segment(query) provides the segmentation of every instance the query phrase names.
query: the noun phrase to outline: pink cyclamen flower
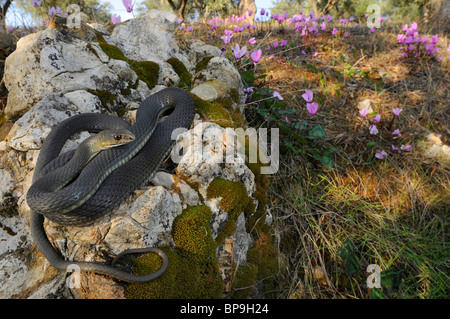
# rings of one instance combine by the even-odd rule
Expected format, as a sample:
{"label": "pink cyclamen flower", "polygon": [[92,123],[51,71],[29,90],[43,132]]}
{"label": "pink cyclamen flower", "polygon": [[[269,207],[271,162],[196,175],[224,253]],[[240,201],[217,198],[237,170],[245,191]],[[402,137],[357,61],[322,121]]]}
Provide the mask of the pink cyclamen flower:
{"label": "pink cyclamen flower", "polygon": [[402,110],[401,108],[395,108],[391,110],[393,111],[391,112],[393,112],[395,116],[399,116],[399,115]]}
{"label": "pink cyclamen flower", "polygon": [[278,98],[279,100],[283,100],[283,98],[280,94],[279,92],[275,91],[274,90],[273,96],[274,98]]}
{"label": "pink cyclamen flower", "polygon": [[379,123],[381,119],[381,118],[380,114],[377,114],[376,116],[371,119],[371,121],[373,121],[377,123]]}
{"label": "pink cyclamen flower", "polygon": [[399,148],[393,145],[392,146],[392,151],[398,151],[399,149]]}
{"label": "pink cyclamen flower", "polygon": [[378,151],[375,155],[375,157],[379,159],[383,159],[389,155],[383,150],[380,151]]}
{"label": "pink cyclamen flower", "polygon": [[281,40],[281,42],[280,46],[283,47],[287,45],[287,40]]}
{"label": "pink cyclamen flower", "polygon": [[177,28],[179,28],[179,30],[184,30],[185,29],[185,25],[181,25]]}
{"label": "pink cyclamen flower", "polygon": [[247,53],[247,47],[245,46],[242,48],[240,48],[239,44],[236,44],[235,48],[231,47],[233,51],[235,59],[237,60],[241,58]]}
{"label": "pink cyclamen flower", "polygon": [[309,112],[311,115],[315,115],[318,109],[318,103],[314,102],[315,103],[307,103],[307,108]]}
{"label": "pink cyclamen flower", "polygon": [[250,44],[254,45],[256,42],[255,37],[253,37],[249,39],[248,42]]}
{"label": "pink cyclamen flower", "polygon": [[42,0],[41,1],[35,0],[31,0],[32,5],[36,8],[39,7],[40,3],[41,5]]}
{"label": "pink cyclamen flower", "polygon": [[257,50],[251,53],[251,58],[252,60],[255,64],[259,62],[261,58],[262,54],[262,50],[260,49]]}
{"label": "pink cyclamen flower", "polygon": [[132,0],[122,0],[122,2],[128,13],[130,13],[134,10],[133,9],[135,2],[133,4]]}
{"label": "pink cyclamen flower", "polygon": [[394,130],[391,134],[392,135],[396,135],[401,136],[400,130],[398,129]]}
{"label": "pink cyclamen flower", "polygon": [[112,23],[115,24],[120,23],[121,21],[121,17],[122,16],[118,15],[113,14],[111,17]]}
{"label": "pink cyclamen flower", "polygon": [[313,99],[313,91],[310,90],[306,90],[304,94],[302,96],[303,98],[306,102],[311,103]]}
{"label": "pink cyclamen flower", "polygon": [[335,28],[333,28],[332,33],[332,35],[336,35],[338,32],[339,31]]}
{"label": "pink cyclamen flower", "polygon": [[313,55],[314,58],[316,58],[318,54],[316,51]]}
{"label": "pink cyclamen flower", "polygon": [[372,126],[371,124],[369,128],[369,132],[371,135],[375,135],[379,133],[378,129],[377,129],[376,125],[372,124]]}
{"label": "pink cyclamen flower", "polygon": [[373,34],[375,32],[375,28],[373,27],[370,29],[370,33]]}
{"label": "pink cyclamen flower", "polygon": [[412,145],[408,145],[410,144],[406,145],[401,145],[400,150],[405,151],[411,151],[413,149]]}
{"label": "pink cyclamen flower", "polygon": [[368,110],[364,108],[365,109],[361,109],[359,112],[362,117],[366,117],[368,113]]}
{"label": "pink cyclamen flower", "polygon": [[188,26],[187,28],[188,32],[192,32],[194,28],[193,26]]}
{"label": "pink cyclamen flower", "polygon": [[274,49],[278,47],[278,41],[274,41],[273,43],[273,47]]}
{"label": "pink cyclamen flower", "polygon": [[230,42],[230,40],[232,36],[232,34],[230,35],[226,35],[221,37],[221,38],[224,42],[225,45],[228,45]]}

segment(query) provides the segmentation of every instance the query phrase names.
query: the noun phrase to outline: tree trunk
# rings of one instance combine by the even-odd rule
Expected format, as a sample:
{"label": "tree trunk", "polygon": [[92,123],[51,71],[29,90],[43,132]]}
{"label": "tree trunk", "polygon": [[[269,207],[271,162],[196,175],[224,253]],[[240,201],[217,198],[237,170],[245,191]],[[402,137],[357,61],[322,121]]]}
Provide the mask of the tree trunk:
{"label": "tree trunk", "polygon": [[[253,0],[241,0],[238,10],[239,10],[239,15],[241,16],[245,14],[247,15],[247,17],[245,21],[248,23],[252,23],[254,19],[254,16],[256,12],[256,8],[255,1]],[[252,15],[250,16],[248,15],[248,11],[250,10],[252,11]]]}
{"label": "tree trunk", "polygon": [[168,0],[168,2],[170,6],[174,12],[178,19],[184,19],[184,13],[187,3],[188,0],[178,0],[177,4],[175,6],[175,4],[172,0]]}
{"label": "tree trunk", "polygon": [[323,15],[325,15],[329,13],[332,9],[339,1],[340,0],[328,0],[328,2],[325,7],[323,11]]}
{"label": "tree trunk", "polygon": [[12,0],[6,0],[6,1],[4,5],[0,7],[0,19],[1,27],[5,28],[3,29],[5,30],[7,29],[6,24],[6,14],[10,5],[11,5]]}
{"label": "tree trunk", "polygon": [[311,1],[312,5],[313,12],[315,17],[319,17],[320,16],[320,12],[318,8],[318,5],[316,5],[322,1],[319,0],[313,0]]}

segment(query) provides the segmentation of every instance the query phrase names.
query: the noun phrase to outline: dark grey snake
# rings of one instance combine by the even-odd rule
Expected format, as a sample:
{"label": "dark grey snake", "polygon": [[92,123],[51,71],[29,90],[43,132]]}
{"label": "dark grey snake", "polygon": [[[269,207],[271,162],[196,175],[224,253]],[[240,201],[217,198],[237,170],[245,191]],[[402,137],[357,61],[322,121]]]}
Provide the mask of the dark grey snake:
{"label": "dark grey snake", "polygon": [[[50,133],[44,142],[35,167],[32,185],[27,194],[27,201],[30,208],[30,226],[32,236],[38,248],[55,268],[64,271],[70,266],[77,265],[80,270],[108,275],[129,282],[145,282],[153,280],[162,275],[168,266],[168,259],[166,254],[158,248],[131,249],[119,254],[111,265],[89,262],[66,261],[53,247],[48,239],[43,226],[44,218],[62,225],[87,225],[115,209],[147,181],[167,156],[175,142],[172,138],[172,131],[177,128],[189,128],[194,116],[194,103],[189,94],[181,89],[170,88],[162,90],[143,101],[137,112],[135,124],[131,126],[120,118],[106,114],[94,113],[75,115],[58,124]],[[116,130],[113,136],[119,135],[127,142],[119,147],[105,149],[91,159],[86,160],[87,164],[78,175],[68,171],[74,161],[80,161],[85,155],[83,151],[71,151],[59,154],[67,139],[76,133],[82,131],[99,132],[104,130]],[[143,276],[132,275],[113,266],[119,257],[129,253],[154,252],[162,258],[163,264],[156,272]],[[66,178],[71,182],[56,188],[52,181]],[[158,123],[159,118],[168,111],[172,112]],[[59,170],[64,177],[50,176]]]}

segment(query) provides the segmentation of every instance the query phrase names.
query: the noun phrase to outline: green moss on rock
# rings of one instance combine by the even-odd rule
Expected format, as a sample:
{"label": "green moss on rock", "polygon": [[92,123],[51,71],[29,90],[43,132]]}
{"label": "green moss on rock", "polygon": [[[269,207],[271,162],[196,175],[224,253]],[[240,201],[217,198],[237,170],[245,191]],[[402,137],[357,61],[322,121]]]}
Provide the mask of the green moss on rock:
{"label": "green moss on rock", "polygon": [[116,101],[116,95],[115,95],[111,93],[107,90],[96,90],[88,89],[87,91],[92,94],[97,96],[99,99],[103,107],[109,112],[111,112],[112,107],[114,106],[114,102]]}
{"label": "green moss on rock", "polygon": [[195,72],[197,73],[201,71],[206,68],[209,62],[213,57],[214,56],[207,56],[209,57],[205,57],[196,64]]}
{"label": "green moss on rock", "polygon": [[132,70],[136,73],[140,80],[144,81],[148,85],[149,89],[154,88],[157,83],[159,75],[159,66],[157,63],[150,61],[135,61],[127,58],[119,48],[106,42],[106,41],[101,34],[97,34],[99,44],[105,54],[109,57],[113,59],[122,60],[127,62],[130,66]]}
{"label": "green moss on rock", "polygon": [[190,74],[185,66],[179,59],[175,58],[171,58],[166,62],[168,63],[172,66],[175,72],[176,72],[180,79],[179,86],[181,88],[187,89],[191,88],[192,82],[192,75]]}
{"label": "green moss on rock", "polygon": [[[125,288],[125,296],[130,299],[167,298],[178,299],[219,298],[223,290],[223,282],[218,271],[217,257],[215,252],[216,248],[209,226],[210,219],[212,215],[210,209],[204,205],[199,206],[190,206],[175,218],[172,227],[172,234],[175,245],[174,249],[167,247],[162,248],[168,256],[170,262],[167,270],[159,279],[146,283],[132,283]],[[160,258],[154,254],[148,254],[133,260],[133,270],[136,274],[143,275],[155,271],[160,267],[162,262]]]}
{"label": "green moss on rock", "polygon": [[239,182],[232,182],[221,178],[217,178],[209,184],[207,191],[207,196],[209,199],[221,197],[219,207],[228,213],[228,218],[220,233],[216,236],[216,243],[219,245],[223,243],[226,237],[231,236],[236,230],[236,221],[239,216],[245,209],[250,201],[250,199],[243,183]]}

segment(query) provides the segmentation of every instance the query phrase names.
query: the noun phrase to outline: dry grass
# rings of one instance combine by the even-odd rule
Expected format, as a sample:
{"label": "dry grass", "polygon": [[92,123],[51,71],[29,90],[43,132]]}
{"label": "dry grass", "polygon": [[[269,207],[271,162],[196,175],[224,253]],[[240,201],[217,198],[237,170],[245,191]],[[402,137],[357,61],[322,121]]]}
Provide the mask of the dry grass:
{"label": "dry grass", "polygon": [[[243,44],[250,36],[256,36],[259,47],[264,49],[274,40],[286,39],[293,46],[271,51],[261,60],[256,72],[268,74],[265,86],[280,92],[289,108],[297,111],[288,117],[290,122],[305,120],[322,124],[327,132],[326,145],[340,147],[344,152],[335,154],[335,168],[328,171],[304,155],[281,154],[280,172],[271,177],[271,208],[275,216],[275,235],[279,243],[280,267],[279,282],[278,298],[370,298],[370,291],[366,285],[368,264],[378,264],[382,270],[397,269],[402,270],[402,283],[396,293],[384,288],[385,295],[392,298],[448,298],[450,290],[450,251],[448,246],[450,194],[450,170],[447,165],[425,157],[415,145],[429,131],[440,134],[444,144],[450,137],[449,78],[450,62],[445,58],[442,62],[435,59],[421,60],[415,63],[402,60],[395,40],[399,29],[391,28],[372,35],[363,29],[348,30],[350,37],[333,38],[329,35],[305,40],[292,31],[275,28],[260,31],[251,35],[240,35],[239,43]],[[390,133],[396,128],[402,128],[402,136],[393,141],[398,144],[412,143],[415,151],[401,155],[391,152],[385,161],[373,160],[374,150],[366,145],[371,141],[389,151],[393,142]],[[379,126],[380,134],[371,137],[366,124],[358,114],[357,103],[368,98],[384,120]],[[348,239],[353,243],[360,272],[351,276],[347,274],[339,250]],[[319,112],[312,118],[307,111],[301,96],[305,89],[311,89],[320,100]],[[222,29],[212,34],[196,26],[196,36],[221,47]],[[369,79],[344,76],[350,65],[368,73]],[[391,110],[395,107],[403,108],[402,116],[393,122]],[[448,35],[441,34],[441,53],[448,45]],[[317,58],[311,58],[313,52],[318,52]],[[276,58],[268,59],[269,54],[273,54]]]}

